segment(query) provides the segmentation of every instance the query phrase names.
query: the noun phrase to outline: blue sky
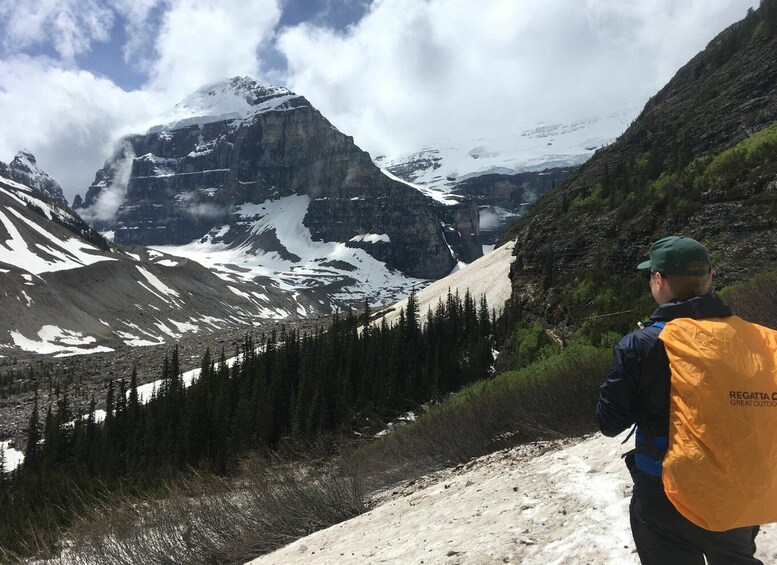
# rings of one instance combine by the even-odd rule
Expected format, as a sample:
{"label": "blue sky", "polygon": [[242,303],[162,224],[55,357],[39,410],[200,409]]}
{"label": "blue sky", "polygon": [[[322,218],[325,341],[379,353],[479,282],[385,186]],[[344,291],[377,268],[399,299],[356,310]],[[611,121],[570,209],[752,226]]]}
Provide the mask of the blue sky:
{"label": "blue sky", "polygon": [[68,198],[85,191],[121,136],[139,130],[200,86],[235,75],[249,75],[263,82],[287,86],[306,97],[342,131],[371,153],[407,153],[431,144],[503,136],[540,124],[585,119],[622,110],[636,114],[681,66],[727,26],[743,17],[759,0],[481,0],[0,0],[0,160],[8,162],[20,148],[34,152],[40,165],[62,184]]}

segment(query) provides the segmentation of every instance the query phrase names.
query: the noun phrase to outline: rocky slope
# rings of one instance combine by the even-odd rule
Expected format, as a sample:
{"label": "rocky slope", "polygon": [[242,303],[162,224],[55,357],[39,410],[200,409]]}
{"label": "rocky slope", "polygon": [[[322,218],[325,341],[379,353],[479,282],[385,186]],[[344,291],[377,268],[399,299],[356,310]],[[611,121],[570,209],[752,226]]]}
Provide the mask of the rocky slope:
{"label": "rocky slope", "polygon": [[513,174],[487,174],[470,177],[456,184],[452,190],[453,194],[466,196],[474,201],[479,208],[480,240],[485,245],[494,245],[516,220],[526,213],[530,207],[568,176],[577,167],[559,167],[536,171],[530,171]]}
{"label": "rocky slope", "polygon": [[312,241],[339,242],[352,249],[362,249],[373,258],[411,277],[430,279],[444,277],[455,264],[431,200],[409,186],[385,177],[372,163],[369,156],[333,126],[304,98],[282,88],[264,87],[247,78],[236,78],[201,89],[176,106],[173,112],[145,134],[128,136],[98,175],[78,208],[99,229],[112,231],[117,244],[184,245],[205,237],[216,245],[256,255],[274,252],[299,265],[293,254],[278,244],[276,232],[268,228],[257,234],[250,222],[244,222],[248,213],[286,197],[307,198],[303,222]]}
{"label": "rocky slope", "polygon": [[250,326],[256,318],[295,317],[313,306],[306,297],[293,297],[269,284],[266,288],[237,281],[228,283],[197,263],[142,248],[121,251],[113,247],[70,210],[41,199],[36,190],[0,176],[0,310],[0,356],[9,359],[28,352],[56,355],[104,352],[119,346],[159,344],[192,332],[239,326]]}
{"label": "rocky slope", "polygon": [[[515,298],[525,309],[549,321],[579,323],[583,317],[602,313],[590,308],[605,302],[604,289],[612,290],[607,307],[612,311],[624,309],[617,296],[630,297],[629,285],[645,293],[643,282],[605,280],[610,272],[631,278],[636,264],[644,256],[651,241],[671,233],[681,233],[702,240],[712,251],[719,286],[747,278],[765,267],[777,265],[777,167],[777,150],[770,127],[777,117],[777,41],[774,0],[769,0],[741,21],[720,34],[705,49],[680,69],[671,81],[649,101],[638,118],[615,143],[599,151],[570,178],[532,208],[502,239],[516,241],[512,278]],[[597,287],[598,295],[588,292]]]}

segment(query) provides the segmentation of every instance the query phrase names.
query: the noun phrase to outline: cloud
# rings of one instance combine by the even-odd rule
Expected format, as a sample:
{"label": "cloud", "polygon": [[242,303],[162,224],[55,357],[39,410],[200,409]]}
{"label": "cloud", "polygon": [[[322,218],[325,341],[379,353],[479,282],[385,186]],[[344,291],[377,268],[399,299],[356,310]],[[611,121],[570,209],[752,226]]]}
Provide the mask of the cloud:
{"label": "cloud", "polygon": [[120,16],[125,26],[127,39],[122,49],[125,63],[133,64],[139,69],[145,71],[152,67],[155,34],[158,32],[159,24],[158,18],[154,18],[155,12],[163,8],[163,0],[112,0],[113,7]]}
{"label": "cloud", "polygon": [[31,0],[21,3],[14,0],[1,0],[0,5],[0,15],[4,20],[5,37],[2,45],[8,52],[17,52],[31,46],[50,43],[59,55],[67,60],[71,60],[76,56],[90,49],[93,41],[107,41],[114,22],[114,12],[107,6],[98,0]]}
{"label": "cloud", "polygon": [[142,93],[126,93],[109,80],[78,69],[64,67],[57,61],[19,56],[0,62],[0,113],[3,123],[3,132],[14,132],[0,136],[0,159],[4,160],[22,147],[28,147],[37,158],[39,166],[60,183],[70,200],[77,191],[83,193],[116,141],[118,132],[128,123],[136,122],[149,112],[150,98]]}
{"label": "cloud", "polygon": [[112,179],[109,185],[101,191],[95,202],[87,209],[79,210],[79,214],[89,223],[102,222],[108,221],[115,217],[117,212],[125,197],[131,174],[133,160],[135,156],[131,144],[122,141],[114,154],[120,157],[113,162],[111,167]]}
{"label": "cloud", "polygon": [[287,81],[292,89],[308,97],[339,129],[355,137],[356,142],[373,153],[409,151],[447,138],[468,139],[505,135],[544,121],[556,122],[602,115],[642,105],[671,78],[672,74],[727,25],[743,17],[748,7],[758,1],[712,0],[645,0],[637,3],[618,0],[557,0],[546,2],[499,0],[475,3],[464,0],[377,0],[363,20],[343,31],[305,24],[281,31],[277,45],[288,61]]}
{"label": "cloud", "polygon": [[150,88],[157,90],[174,90],[181,97],[214,80],[239,75],[260,76],[260,67],[257,52],[261,45],[271,39],[280,17],[280,9],[277,1],[213,0],[178,0],[164,15],[156,46],[158,57],[151,70]]}
{"label": "cloud", "polygon": [[[327,0],[311,23],[278,30],[282,7],[293,3],[283,0],[0,0],[0,30],[3,51],[0,63],[0,160],[8,160],[22,147],[29,147],[42,167],[60,183],[68,198],[86,189],[121,134],[135,132],[200,86],[234,75],[250,75],[262,81],[273,76],[307,98],[342,131],[354,136],[357,143],[373,153],[410,151],[447,137],[456,140],[511,134],[544,121],[556,123],[641,105],[721,29],[744,16],[759,0],[642,0],[636,3],[619,0],[489,0],[481,3],[467,0],[376,0],[361,20],[343,28],[342,3]],[[78,61],[106,41],[117,42],[126,37],[119,50],[125,62],[142,71],[148,80],[141,88],[127,93],[108,78],[77,67]],[[279,50],[288,60],[287,73],[280,76],[266,65]],[[361,13],[363,0],[348,0],[348,13]]]}
{"label": "cloud", "polygon": [[[15,53],[0,60],[0,119],[4,125],[0,139],[0,160],[9,160],[22,146],[31,149],[41,167],[60,183],[69,202],[78,191],[82,196],[121,135],[142,132],[152,117],[164,113],[184,97],[203,84],[240,74],[257,75],[261,70],[256,49],[272,38],[279,16],[278,0],[175,0],[170,3],[159,0],[111,0],[110,4],[93,0],[34,0],[29,14],[24,16],[26,2],[18,6],[9,0],[0,0],[0,14],[10,19],[4,26],[17,31],[5,38],[18,52],[22,45],[44,44],[47,34],[60,29],[51,41],[62,39],[57,58]],[[71,56],[91,48],[95,41],[103,41],[112,21],[125,25],[129,39],[124,48],[124,59],[136,58],[147,70],[150,79],[143,88],[127,93],[108,78],[78,68]],[[137,42],[131,30],[145,27],[160,32]],[[75,5],[84,7],[84,13],[72,20]]]}
{"label": "cloud", "polygon": [[186,213],[195,218],[212,219],[223,218],[229,214],[229,207],[207,203],[197,203],[189,205],[185,209]]}

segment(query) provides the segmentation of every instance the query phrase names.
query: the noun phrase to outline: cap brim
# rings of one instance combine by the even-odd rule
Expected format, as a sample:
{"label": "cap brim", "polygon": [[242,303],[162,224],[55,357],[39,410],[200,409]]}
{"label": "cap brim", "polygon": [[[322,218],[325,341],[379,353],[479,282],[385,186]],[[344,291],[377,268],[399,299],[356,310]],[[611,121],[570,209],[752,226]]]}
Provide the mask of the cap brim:
{"label": "cap brim", "polygon": [[638,270],[642,270],[651,268],[651,260],[647,260],[639,264],[637,267]]}

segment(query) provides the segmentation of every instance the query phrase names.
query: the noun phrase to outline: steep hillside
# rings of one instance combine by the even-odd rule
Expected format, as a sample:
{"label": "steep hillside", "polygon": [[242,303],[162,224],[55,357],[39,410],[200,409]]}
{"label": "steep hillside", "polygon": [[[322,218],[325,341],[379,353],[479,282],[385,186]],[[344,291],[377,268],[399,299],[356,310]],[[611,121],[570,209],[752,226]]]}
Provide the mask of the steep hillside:
{"label": "steep hillside", "polygon": [[633,300],[647,295],[644,281],[638,279],[634,268],[652,241],[669,233],[681,233],[702,240],[712,251],[718,286],[745,279],[767,266],[777,264],[777,131],[772,125],[777,117],[777,2],[770,0],[715,38],[708,47],[680,69],[672,80],[649,101],[638,118],[615,143],[599,151],[580,169],[529,211],[501,240],[516,240],[515,261],[511,274],[515,303],[521,310],[555,323],[590,324],[611,315],[608,325],[625,329],[639,314],[633,313]]}
{"label": "steep hillside", "polygon": [[22,352],[62,355],[111,351],[114,347],[159,344],[187,333],[230,327],[251,325],[258,318],[283,318],[302,315],[313,305],[303,297],[292,297],[269,284],[266,288],[240,281],[225,281],[195,262],[140,248],[125,253],[116,249],[71,211],[43,198],[37,190],[0,176],[0,310],[0,357],[11,358]]}

